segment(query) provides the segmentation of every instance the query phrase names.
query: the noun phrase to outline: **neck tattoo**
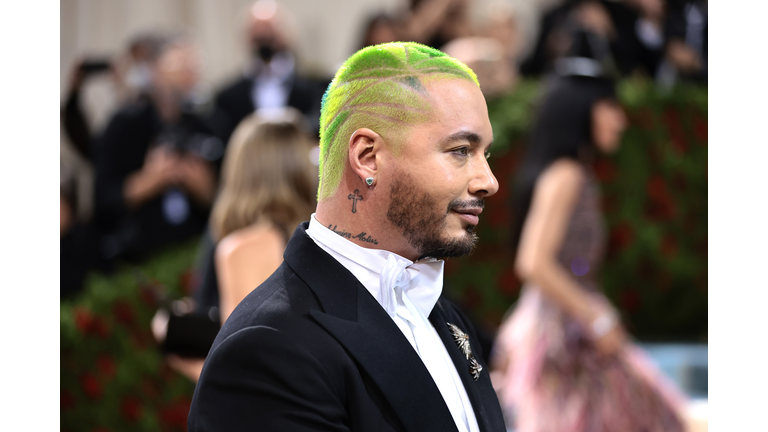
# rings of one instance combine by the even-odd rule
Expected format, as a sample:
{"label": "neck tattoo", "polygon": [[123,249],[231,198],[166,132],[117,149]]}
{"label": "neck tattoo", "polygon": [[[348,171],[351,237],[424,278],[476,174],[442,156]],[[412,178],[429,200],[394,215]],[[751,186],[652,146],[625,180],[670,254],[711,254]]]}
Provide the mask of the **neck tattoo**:
{"label": "neck tattoo", "polygon": [[338,230],[337,225],[329,224],[327,228],[340,236],[349,239],[356,239],[367,243],[378,244],[377,240],[373,238],[365,232],[361,232],[357,235],[353,235],[350,233],[343,230]]}
{"label": "neck tattoo", "polygon": [[348,199],[353,201],[352,209],[352,213],[356,213],[356,207],[357,201],[359,201],[363,200],[363,196],[359,194],[359,190],[357,188],[353,193],[348,195]]}

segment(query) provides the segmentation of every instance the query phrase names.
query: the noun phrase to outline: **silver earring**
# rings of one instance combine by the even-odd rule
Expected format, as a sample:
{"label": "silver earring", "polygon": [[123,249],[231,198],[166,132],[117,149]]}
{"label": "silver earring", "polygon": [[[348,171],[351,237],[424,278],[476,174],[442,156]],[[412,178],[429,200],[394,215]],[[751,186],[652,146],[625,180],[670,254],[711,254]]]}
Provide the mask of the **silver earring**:
{"label": "silver earring", "polygon": [[371,186],[372,185],[374,180],[373,177],[367,177],[365,180],[366,184],[369,186]]}

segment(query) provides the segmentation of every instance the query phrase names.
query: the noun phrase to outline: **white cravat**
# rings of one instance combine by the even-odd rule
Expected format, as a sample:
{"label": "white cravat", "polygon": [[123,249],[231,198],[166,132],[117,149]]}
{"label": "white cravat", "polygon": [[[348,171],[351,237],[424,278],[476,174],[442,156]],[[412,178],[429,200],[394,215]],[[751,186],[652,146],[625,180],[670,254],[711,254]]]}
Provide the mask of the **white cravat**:
{"label": "white cravat", "polygon": [[479,432],[477,421],[466,391],[446,348],[428,318],[442,291],[444,261],[434,259],[426,259],[415,263],[387,250],[363,248],[344,238],[318,222],[312,213],[307,234],[322,248],[353,274],[386,311],[421,358],[437,386],[460,432]]}

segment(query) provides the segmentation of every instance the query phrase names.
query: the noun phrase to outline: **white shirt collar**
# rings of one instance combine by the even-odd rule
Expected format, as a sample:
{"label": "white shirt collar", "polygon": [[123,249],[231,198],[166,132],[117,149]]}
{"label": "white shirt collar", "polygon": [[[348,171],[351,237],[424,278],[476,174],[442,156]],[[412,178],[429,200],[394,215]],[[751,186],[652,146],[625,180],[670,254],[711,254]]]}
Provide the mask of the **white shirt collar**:
{"label": "white shirt collar", "polygon": [[318,245],[336,259],[355,276],[387,312],[390,316],[394,316],[398,303],[402,304],[404,294],[423,316],[428,317],[442,292],[444,261],[431,258],[421,260],[416,263],[392,252],[381,249],[364,248],[337,234],[317,221],[314,212],[311,216],[307,233]]}

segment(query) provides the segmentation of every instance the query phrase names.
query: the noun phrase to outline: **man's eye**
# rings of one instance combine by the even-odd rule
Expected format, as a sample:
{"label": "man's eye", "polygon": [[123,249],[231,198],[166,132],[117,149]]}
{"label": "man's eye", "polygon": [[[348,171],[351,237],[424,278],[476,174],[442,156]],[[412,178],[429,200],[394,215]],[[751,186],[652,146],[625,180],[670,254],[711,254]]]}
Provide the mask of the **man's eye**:
{"label": "man's eye", "polygon": [[485,158],[488,159],[490,158],[491,154],[491,153],[492,152],[489,151],[485,152]]}
{"label": "man's eye", "polygon": [[468,155],[469,151],[469,147],[459,147],[461,148],[454,149],[453,152],[454,153],[464,156]]}

